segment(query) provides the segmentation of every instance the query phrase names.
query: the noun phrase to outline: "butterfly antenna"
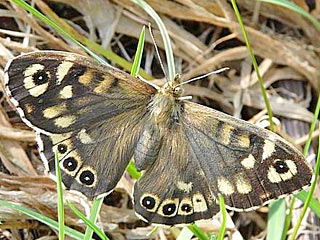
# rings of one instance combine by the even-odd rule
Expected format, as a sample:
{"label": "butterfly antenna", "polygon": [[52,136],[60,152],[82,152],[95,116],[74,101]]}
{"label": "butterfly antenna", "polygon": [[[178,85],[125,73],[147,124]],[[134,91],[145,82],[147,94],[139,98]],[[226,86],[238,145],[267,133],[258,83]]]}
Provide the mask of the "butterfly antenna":
{"label": "butterfly antenna", "polygon": [[220,73],[230,69],[229,67],[225,67],[220,69],[219,69],[212,72],[210,72],[204,75],[194,78],[191,79],[183,82],[178,85],[179,86],[192,82],[197,81],[197,80],[202,79],[206,77],[211,75]]}
{"label": "butterfly antenna", "polygon": [[157,45],[155,41],[151,26],[150,22],[148,25],[150,35],[155,48],[156,54],[160,64],[163,72],[166,78],[167,79],[168,79],[167,76],[166,72],[163,65],[159,52]]}

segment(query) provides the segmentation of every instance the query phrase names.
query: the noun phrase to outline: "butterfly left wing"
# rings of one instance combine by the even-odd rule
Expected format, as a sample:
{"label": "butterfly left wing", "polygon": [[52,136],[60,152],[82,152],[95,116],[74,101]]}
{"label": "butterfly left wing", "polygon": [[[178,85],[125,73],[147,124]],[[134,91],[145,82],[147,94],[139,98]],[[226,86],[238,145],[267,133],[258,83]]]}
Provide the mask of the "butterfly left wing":
{"label": "butterfly left wing", "polygon": [[302,156],[294,147],[272,132],[195,103],[186,102],[180,106],[183,108],[179,122],[172,127],[162,139],[161,147],[153,163],[146,166],[146,171],[136,184],[134,190],[134,199],[136,211],[143,219],[155,223],[170,225],[193,222],[197,220],[211,218],[219,211],[218,202],[218,195],[222,194],[229,209],[240,211],[256,209],[270,200],[298,190],[310,184],[312,173],[311,169]]}
{"label": "butterfly left wing", "polygon": [[66,187],[83,193],[91,199],[101,194],[111,191],[117,184],[133,154],[134,148],[144,126],[146,120],[145,116],[148,103],[156,90],[143,82],[121,71],[102,65],[87,57],[71,53],[52,51],[41,51],[22,55],[13,59],[6,67],[6,89],[11,100],[15,105],[23,121],[38,132],[37,141],[42,159],[50,173],[55,174],[54,161],[54,153],[58,152],[63,181]]}

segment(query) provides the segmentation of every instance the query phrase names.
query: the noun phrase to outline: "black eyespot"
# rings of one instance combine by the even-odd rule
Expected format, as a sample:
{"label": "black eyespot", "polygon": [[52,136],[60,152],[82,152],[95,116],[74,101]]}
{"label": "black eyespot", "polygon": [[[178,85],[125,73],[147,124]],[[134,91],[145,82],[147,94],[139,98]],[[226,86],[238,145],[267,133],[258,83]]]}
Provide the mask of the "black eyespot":
{"label": "black eyespot", "polygon": [[67,150],[67,145],[63,144],[59,144],[58,147],[58,149],[59,153],[63,153],[62,154],[66,152]]}
{"label": "black eyespot", "polygon": [[197,204],[198,203],[202,202],[202,200],[198,198],[199,199],[196,199]]}
{"label": "black eyespot", "polygon": [[69,171],[73,171],[77,168],[78,164],[75,158],[73,157],[70,157],[66,158],[63,162],[63,167]]}
{"label": "black eyespot", "polygon": [[163,213],[163,214],[168,215],[172,215],[176,210],[176,205],[174,203],[171,203],[164,205],[162,209]]}
{"label": "black eyespot", "polygon": [[184,204],[181,206],[181,210],[187,213],[191,212],[192,208],[193,207],[188,204]]}
{"label": "black eyespot", "polygon": [[146,208],[149,209],[153,209],[156,203],[154,198],[153,198],[149,196],[145,197],[144,197],[142,201],[142,205]]}
{"label": "black eyespot", "polygon": [[48,74],[44,71],[39,71],[33,75],[33,81],[35,85],[40,85],[45,83],[48,82],[49,78]]}
{"label": "black eyespot", "polygon": [[82,183],[86,185],[90,185],[94,183],[95,176],[94,176],[93,172],[89,170],[86,170],[81,173],[79,178],[81,182]]}
{"label": "black eyespot", "polygon": [[280,174],[285,173],[289,171],[289,168],[286,162],[281,160],[277,160],[279,161],[274,162],[273,166],[274,166],[277,172],[278,173]]}

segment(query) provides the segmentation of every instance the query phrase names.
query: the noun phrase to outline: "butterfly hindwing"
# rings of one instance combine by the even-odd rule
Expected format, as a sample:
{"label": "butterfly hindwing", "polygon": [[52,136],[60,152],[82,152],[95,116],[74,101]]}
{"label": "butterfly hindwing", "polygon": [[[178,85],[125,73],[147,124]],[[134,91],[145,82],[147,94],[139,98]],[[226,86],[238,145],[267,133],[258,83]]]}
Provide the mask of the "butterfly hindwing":
{"label": "butterfly hindwing", "polygon": [[181,126],[177,125],[162,137],[161,145],[157,156],[152,165],[149,165],[143,175],[136,183],[134,189],[134,203],[135,209],[138,215],[149,222],[168,225],[172,225],[182,223],[190,223],[200,219],[208,219],[215,215],[219,210],[214,194],[213,194],[198,162],[188,143]]}

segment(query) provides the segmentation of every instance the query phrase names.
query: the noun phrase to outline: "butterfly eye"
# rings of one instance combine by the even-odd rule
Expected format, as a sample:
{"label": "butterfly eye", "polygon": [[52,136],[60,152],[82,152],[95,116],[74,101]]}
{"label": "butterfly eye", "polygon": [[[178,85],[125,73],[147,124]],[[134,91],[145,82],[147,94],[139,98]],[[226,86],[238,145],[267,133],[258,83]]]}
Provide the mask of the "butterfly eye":
{"label": "butterfly eye", "polygon": [[75,158],[73,157],[70,157],[66,158],[63,162],[63,167],[67,170],[71,172],[77,169],[78,164]]}
{"label": "butterfly eye", "polygon": [[273,164],[277,172],[277,173],[281,174],[285,173],[289,171],[289,168],[286,162],[281,160],[277,160],[279,161],[275,161],[274,164]]}
{"label": "butterfly eye", "polygon": [[175,87],[174,90],[174,95],[179,96],[181,96],[183,92],[183,89],[180,87]]}

